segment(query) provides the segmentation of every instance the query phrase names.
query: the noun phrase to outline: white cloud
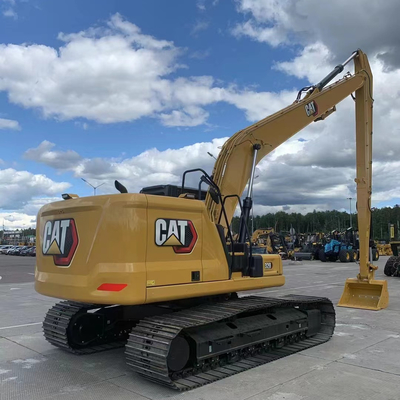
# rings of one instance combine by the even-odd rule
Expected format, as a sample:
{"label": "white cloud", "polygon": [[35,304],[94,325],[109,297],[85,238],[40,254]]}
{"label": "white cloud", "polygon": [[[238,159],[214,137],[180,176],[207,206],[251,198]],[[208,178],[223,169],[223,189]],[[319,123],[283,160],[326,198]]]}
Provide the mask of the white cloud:
{"label": "white cloud", "polygon": [[21,128],[18,122],[18,121],[8,119],[4,119],[0,118],[0,129],[15,130],[20,130]]}
{"label": "white cloud", "polygon": [[[340,117],[336,116],[336,121],[320,125],[322,130],[320,136],[304,131],[273,152],[258,164],[256,173],[259,177],[256,181],[254,190],[256,207],[255,212],[280,211],[284,209],[290,212],[306,212],[314,210],[341,209],[347,206],[346,197],[355,197],[355,155],[353,151],[342,150],[353,146],[353,141],[350,137],[347,142],[341,143],[343,135],[324,148],[319,147],[319,153],[311,151],[307,146],[322,137],[331,138]],[[209,142],[197,143],[177,149],[171,149],[160,151],[154,148],[146,151],[134,157],[117,160],[99,158],[87,159],[82,158],[80,162],[70,165],[68,170],[73,172],[76,177],[84,177],[96,185],[105,182],[98,192],[115,194],[114,179],[120,180],[127,188],[129,192],[139,192],[142,187],[160,184],[180,184],[184,170],[200,167],[211,173],[214,161],[207,153],[208,151],[216,157],[227,138],[220,138]],[[400,196],[400,188],[392,189],[392,181],[399,172],[400,163],[377,162],[374,169],[374,204],[383,199],[387,201]],[[66,152],[47,150],[42,150],[46,147],[41,145],[36,149],[28,150],[37,156],[30,159],[52,166],[47,160],[57,156],[63,158]],[[188,185],[197,187],[199,175],[189,176]],[[344,124],[352,114],[349,109],[344,111]],[[304,136],[311,138],[306,141],[298,141]],[[42,158],[41,151],[48,155]],[[312,148],[318,148],[314,143]]]}
{"label": "white cloud", "polygon": [[247,36],[260,42],[265,42],[270,44],[271,46],[276,47],[280,44],[285,43],[286,41],[284,34],[275,29],[271,28],[263,28],[261,27],[253,21],[249,20],[241,24],[236,25],[232,30],[233,35],[237,37]]}
{"label": "white cloud", "polygon": [[289,75],[292,75],[300,79],[307,78],[310,83],[316,83],[329,73],[334,65],[334,56],[324,44],[320,42],[317,42],[306,46],[302,49],[297,57],[290,61],[276,63],[273,68]]}
{"label": "white cloud", "polygon": [[54,144],[48,141],[44,141],[36,148],[29,149],[23,154],[26,159],[32,160],[43,163],[57,169],[63,170],[67,170],[76,165],[81,159],[78,153],[70,150],[65,152],[55,151],[50,150],[54,147]]}
{"label": "white cloud", "polygon": [[59,38],[65,42],[59,49],[37,44],[9,45],[4,44],[0,45],[0,91],[7,91],[10,102],[29,108],[40,109],[45,117],[54,117],[64,120],[68,119],[83,118],[101,123],[111,123],[136,120],[145,117],[157,118],[167,126],[195,126],[206,122],[208,114],[203,107],[219,102],[229,103],[245,111],[248,119],[255,120],[265,116],[264,111],[277,110],[276,106],[288,98],[288,93],[260,93],[230,85],[226,87],[218,86],[212,76],[198,76],[169,78],[170,73],[175,73],[184,66],[177,61],[182,52],[171,41],[161,40],[142,33],[139,27],[123,19],[120,14],[112,16],[106,27],[90,29],[72,34],[60,34]]}
{"label": "white cloud", "polygon": [[304,46],[321,41],[339,61],[343,61],[351,51],[361,48],[370,55],[381,53],[381,57],[391,66],[400,66],[400,45],[397,39],[400,32],[397,15],[400,11],[400,3],[396,0],[388,0],[383,4],[378,0],[354,0],[350,2],[346,0],[325,1],[303,0],[294,1],[288,0],[237,0],[237,8],[239,12],[245,15],[245,21],[237,24],[233,30],[234,35],[249,37],[256,41],[268,43],[272,46],[284,45],[296,43]]}
{"label": "white cloud", "polygon": [[32,199],[39,198],[54,197],[55,195],[59,195],[69,188],[71,185],[66,182],[56,182],[41,174],[33,174],[27,171],[20,171],[10,168],[0,170],[0,191],[3,195],[0,198],[0,209],[5,210],[22,211],[26,207],[32,207]]}
{"label": "white cloud", "polygon": [[200,32],[208,29],[209,25],[209,23],[208,21],[200,20],[196,22],[192,28],[191,33],[191,34],[195,36]]}
{"label": "white cloud", "polygon": [[[60,34],[65,43],[60,49],[39,45],[0,45],[0,90],[7,91],[12,102],[28,107],[41,109],[45,116],[63,119],[84,118],[103,123],[130,121],[147,116],[157,118],[166,126],[193,126],[205,123],[208,117],[208,106],[218,102],[228,103],[245,112],[246,119],[256,121],[293,103],[298,91],[289,89],[278,93],[260,92],[231,85],[223,86],[210,76],[174,77],[182,66],[178,61],[182,51],[169,41],[161,40],[143,34],[137,26],[115,14],[106,27],[89,29],[75,34]],[[259,176],[255,189],[256,210],[275,210],[306,211],[347,207],[347,197],[354,197],[355,183],[354,103],[350,98],[338,105],[338,111],[324,121],[311,125],[278,148],[258,166]],[[166,183],[179,184],[184,169],[202,167],[211,172],[214,161],[206,152],[217,155],[226,138],[175,149],[160,151],[154,148],[134,157],[122,159],[84,158],[72,150],[64,151],[56,150],[53,143],[44,141],[37,147],[26,152],[25,157],[63,171],[70,171],[77,177],[85,177],[98,183],[107,182],[98,190],[106,193],[115,192],[112,180],[117,179],[127,186],[130,192],[137,192],[144,186]],[[285,1],[242,1],[238,6],[250,13],[249,26],[260,30],[271,29],[258,37],[274,45],[296,43],[303,43],[297,55],[291,60],[273,64],[277,71],[316,83],[334,66],[343,49],[353,42],[341,39],[342,33],[337,34],[338,43],[327,40],[323,24],[318,19],[310,29],[303,21],[298,28],[291,23],[302,16],[303,9],[309,2],[300,0],[296,3]],[[400,136],[396,133],[400,122],[400,71],[393,67],[389,68],[377,46],[370,56],[375,84],[374,129],[374,202],[393,199],[400,196],[399,190],[393,184],[400,172],[400,166],[397,160],[400,148]],[[41,197],[52,197],[57,193],[44,193]],[[196,187],[196,178],[192,177],[189,184]],[[327,33],[331,26],[327,23]]]}
{"label": "white cloud", "polygon": [[[87,159],[82,158],[79,162],[70,163],[67,168],[62,168],[73,172],[76,177],[83,177],[90,180],[94,180],[96,185],[105,181],[107,184],[98,189],[104,192],[115,192],[114,185],[114,179],[119,180],[128,187],[129,192],[138,192],[142,187],[158,184],[180,184],[183,171],[187,169],[202,167],[211,172],[214,162],[207,152],[217,156],[226,138],[220,138],[209,142],[197,143],[177,149],[168,149],[164,151],[160,151],[155,148],[150,149],[134,157],[121,160],[97,158]],[[36,148],[27,150],[30,159],[55,168],[52,160],[56,158],[67,158],[71,152],[67,152],[48,150],[55,145],[48,142],[44,142]],[[190,177],[189,182],[196,183],[198,178]]]}
{"label": "white cloud", "polygon": [[15,19],[15,20],[18,19],[18,14],[11,8],[7,8],[9,9],[6,9],[2,12],[3,16]]}
{"label": "white cloud", "polygon": [[[325,121],[313,124],[294,137],[305,137],[306,141],[298,143],[291,141],[292,147],[286,144],[275,158],[275,162],[280,162],[292,166],[293,170],[298,169],[303,170],[306,177],[311,166],[315,168],[324,168],[323,176],[327,176],[328,172],[335,174],[345,172],[349,195],[354,196],[355,185],[352,181],[355,176],[355,160],[356,154],[354,104],[353,99],[349,98],[337,105],[337,111]],[[400,189],[394,183],[400,171],[398,156],[400,149],[400,139],[398,134],[398,127],[400,123],[400,113],[396,111],[400,108],[400,69],[387,71],[380,57],[370,57],[371,66],[374,74],[374,124],[373,147],[373,201],[375,205],[381,201],[389,201],[400,197]],[[310,57],[318,60],[317,48],[322,57],[317,69],[324,75],[333,68],[332,56],[328,50],[317,43],[315,46],[307,46],[291,61],[277,64],[277,68],[291,75],[306,79],[311,83],[316,83],[321,77],[317,78],[316,72],[307,68]],[[324,209],[323,205],[319,204],[318,209]]]}
{"label": "white cloud", "polygon": [[[347,206],[346,197],[355,197],[355,139],[354,102],[350,97],[336,106],[338,111],[324,121],[312,124],[279,147],[257,166],[257,174],[261,176],[256,182],[255,193],[256,213],[265,210],[307,212],[316,209],[341,209]],[[163,151],[152,149],[130,159],[118,160],[108,160],[100,158],[84,159],[68,167],[76,175],[109,182],[103,186],[103,191],[114,191],[111,179],[121,179],[131,191],[138,191],[144,186],[165,183],[179,184],[183,170],[202,166],[211,172],[213,161],[206,153],[217,155],[225,138],[208,143],[199,143],[179,149]],[[371,57],[371,62],[375,80],[374,133],[373,156],[374,161],[373,202],[386,201],[400,197],[400,191],[392,185],[400,171],[400,165],[397,161],[400,148],[400,137],[396,134],[400,121],[400,96],[400,70],[387,70],[379,57]],[[213,101],[225,101],[244,111],[248,120],[259,120],[293,103],[297,91],[283,91],[279,93],[258,93],[251,90],[239,90],[233,86],[225,88],[215,87],[213,77],[197,77],[189,80],[181,78],[175,81],[175,100],[191,106],[169,114],[160,114],[164,124],[173,125],[200,123],[207,118],[202,107]],[[284,73],[315,83],[333,68],[334,57],[329,49],[320,42],[304,47],[291,61],[275,63],[274,68]],[[68,158],[66,153],[53,151],[53,144],[42,145],[30,151],[37,156],[32,158],[50,165],[43,153],[42,147],[49,146],[50,158]],[[184,90],[190,84],[193,90]],[[194,177],[191,186],[197,186]],[[194,100],[199,105],[194,107]],[[316,69],[310,68],[314,64]]]}
{"label": "white cloud", "polygon": [[206,7],[207,0],[197,0],[196,2],[196,6],[200,12],[205,12],[207,8],[209,5],[214,6],[216,6],[219,2],[219,0],[214,0]]}
{"label": "white cloud", "polygon": [[[30,217],[36,221],[36,216],[40,208],[45,205],[51,202],[60,201],[62,200],[61,196],[56,197],[52,196],[53,197],[37,197],[33,198],[26,203],[20,211],[24,215],[34,216],[34,218]],[[60,192],[61,195],[64,192]]]}
{"label": "white cloud", "polygon": [[[315,84],[331,71],[336,64],[345,60],[353,50],[360,48],[368,54],[374,76],[373,182],[373,203],[395,199],[400,196],[400,192],[394,183],[400,171],[400,165],[397,160],[400,152],[400,140],[397,128],[400,122],[400,68],[399,44],[396,39],[400,33],[400,27],[395,16],[400,10],[400,2],[389,0],[383,8],[380,2],[356,0],[350,3],[344,0],[332,2],[317,2],[310,0],[237,0],[237,10],[245,16],[243,22],[236,25],[232,32],[237,36],[246,36],[257,41],[266,43],[273,47],[279,46],[298,50],[293,60],[274,63],[273,69]],[[344,186],[337,187],[333,185],[327,189],[331,201],[327,203],[314,200],[317,209],[325,209],[340,204],[342,196],[347,197],[346,192],[354,197],[355,157],[355,132],[354,103],[350,98],[337,105],[337,111],[325,121],[311,125],[272,153],[270,157],[276,164],[276,173],[285,165],[292,166],[288,172],[288,185],[294,175],[299,185],[303,185],[314,171],[318,171],[324,177],[330,177],[330,174],[342,176]],[[301,196],[292,201],[282,188],[284,197],[288,203],[295,201],[297,209],[310,210],[310,206],[304,207]],[[315,193],[310,193],[308,198],[313,198],[316,193],[322,193],[317,179]],[[343,70],[353,72],[352,62]],[[298,196],[300,189],[294,188],[294,196]],[[300,170],[304,175],[303,180],[298,175]],[[300,137],[307,140],[299,142]]]}
{"label": "white cloud", "polygon": [[9,168],[0,170],[0,206],[0,228],[4,219],[4,225],[6,229],[12,229],[34,227],[36,226],[36,216],[40,208],[47,203],[61,200],[61,194],[65,192],[72,184],[65,182],[56,182],[41,174],[33,174],[27,171],[19,171]]}
{"label": "white cloud", "polygon": [[291,104],[295,100],[297,93],[294,91],[288,91],[284,90],[279,93],[267,92],[256,92],[248,90],[250,91],[233,92],[233,91],[226,96],[226,101],[244,111],[247,119],[250,121],[256,121],[266,117],[283,108]]}
{"label": "white cloud", "polygon": [[35,228],[36,226],[36,217],[38,212],[41,207],[48,203],[61,200],[61,197],[46,197],[40,198],[31,198],[20,210],[16,211],[11,211],[0,209],[0,229],[2,229],[4,222],[4,226],[6,230],[19,229],[23,229],[32,227]]}
{"label": "white cloud", "polygon": [[186,107],[181,111],[175,110],[170,114],[161,114],[160,116],[162,123],[166,126],[196,126],[205,123],[209,115],[206,111],[199,107],[191,106],[193,107]]}
{"label": "white cloud", "polygon": [[104,123],[134,120],[168,108],[166,104],[169,100],[173,82],[161,78],[177,69],[176,58],[179,52],[172,42],[161,40],[142,34],[137,26],[124,20],[118,15],[114,15],[109,22],[107,28],[90,29],[76,34],[60,34],[59,38],[66,42],[59,50],[44,45],[0,45],[0,90],[7,91],[11,102],[28,107],[41,109],[45,116],[56,116],[62,119],[82,117]]}
{"label": "white cloud", "polygon": [[201,11],[205,11],[206,10],[205,1],[206,0],[197,0],[196,5],[197,9]]}
{"label": "white cloud", "polygon": [[[354,102],[349,98],[337,105],[337,112],[327,120],[324,124],[316,123],[302,131],[307,135],[311,129],[315,131],[312,136],[305,136],[311,140],[304,144],[301,153],[290,156],[297,165],[327,165],[331,163],[337,166],[342,165],[354,165],[355,153],[355,145],[354,132],[355,128],[354,113]],[[374,76],[374,129],[373,157],[374,161],[384,161],[388,162],[397,160],[400,148],[400,138],[397,133],[400,122],[400,96],[400,69],[388,70],[379,56],[373,56],[369,59]],[[305,47],[295,58],[290,61],[275,64],[275,68],[293,76],[307,79],[311,84],[315,84],[334,67],[332,54],[321,42]],[[334,147],[341,147],[343,152],[321,152],[321,148]],[[348,65],[343,72],[349,71],[353,72],[353,65]],[[317,69],[308,68],[309,65],[316,65]],[[288,156],[285,161],[289,161]]]}
{"label": "white cloud", "polygon": [[199,50],[192,52],[189,56],[190,58],[197,59],[201,60],[206,58],[210,56],[211,52],[208,48],[207,50]]}
{"label": "white cloud", "polygon": [[15,0],[0,0],[0,9],[2,13],[3,16],[9,18],[13,18],[14,20],[18,19],[18,16],[16,12],[13,7],[15,6]]}
{"label": "white cloud", "polygon": [[4,227],[6,230],[21,229],[32,228],[36,227],[36,219],[29,215],[21,212],[0,212],[0,229],[3,229],[3,221],[4,223]]}

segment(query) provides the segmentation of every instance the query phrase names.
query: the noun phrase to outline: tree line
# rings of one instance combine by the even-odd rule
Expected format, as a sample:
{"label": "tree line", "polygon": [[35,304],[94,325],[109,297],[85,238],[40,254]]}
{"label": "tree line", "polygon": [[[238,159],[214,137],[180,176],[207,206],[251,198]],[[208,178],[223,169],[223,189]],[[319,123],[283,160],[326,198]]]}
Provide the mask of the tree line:
{"label": "tree line", "polygon": [[[334,230],[344,231],[351,226],[356,229],[358,228],[357,221],[357,212],[351,215],[347,212],[343,212],[335,210],[329,211],[315,211],[303,215],[299,213],[287,213],[283,211],[254,216],[253,225],[251,216],[249,222],[249,230],[263,228],[272,227],[277,232],[284,232],[294,228],[297,233],[312,233],[321,232],[328,233]],[[374,240],[389,241],[389,224],[394,224],[396,234],[398,230],[400,219],[400,205],[395,205],[394,207],[372,208],[372,237]],[[239,217],[234,217],[232,221],[232,229],[235,234],[239,231]]]}
{"label": "tree line", "polygon": [[[10,231],[12,230],[19,234],[23,237],[31,236],[34,235],[35,237],[36,233],[36,229],[34,228],[27,228],[25,229],[6,229],[6,231]],[[3,238],[4,236],[4,231],[2,230],[0,230],[0,238]]]}
{"label": "tree line", "polygon": [[[6,229],[6,231],[10,231],[13,230],[17,233],[19,233],[24,236],[36,235],[36,229],[34,228],[27,228],[25,229]],[[0,236],[4,235],[3,234],[3,230],[0,230]]]}

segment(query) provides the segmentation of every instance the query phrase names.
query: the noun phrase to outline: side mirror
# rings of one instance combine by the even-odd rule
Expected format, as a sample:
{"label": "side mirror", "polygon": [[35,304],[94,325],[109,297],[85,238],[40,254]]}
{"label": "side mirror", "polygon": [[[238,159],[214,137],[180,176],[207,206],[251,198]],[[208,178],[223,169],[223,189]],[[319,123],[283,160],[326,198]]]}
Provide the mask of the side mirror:
{"label": "side mirror", "polygon": [[220,200],[218,195],[213,187],[210,186],[209,189],[209,193],[213,201],[217,204],[219,204]]}

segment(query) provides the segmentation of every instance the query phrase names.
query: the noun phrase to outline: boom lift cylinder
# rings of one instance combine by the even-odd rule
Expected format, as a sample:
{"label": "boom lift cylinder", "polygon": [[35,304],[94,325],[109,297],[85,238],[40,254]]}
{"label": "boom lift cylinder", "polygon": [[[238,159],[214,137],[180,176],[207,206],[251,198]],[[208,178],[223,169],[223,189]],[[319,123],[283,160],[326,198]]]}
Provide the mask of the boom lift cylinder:
{"label": "boom lift cylinder", "polygon": [[254,154],[253,156],[253,160],[250,179],[249,179],[247,196],[244,200],[243,205],[243,210],[240,223],[240,227],[239,242],[242,243],[246,241],[247,225],[252,207],[253,205],[252,198],[254,179],[256,164],[258,151],[261,149],[261,145],[257,143],[253,145]]}
{"label": "boom lift cylinder", "polygon": [[316,85],[317,89],[320,91],[334,78],[340,73],[344,70],[345,65],[346,65],[359,54],[356,50],[355,52],[353,52],[351,56],[343,62],[343,63],[336,66],[333,71],[332,71]]}

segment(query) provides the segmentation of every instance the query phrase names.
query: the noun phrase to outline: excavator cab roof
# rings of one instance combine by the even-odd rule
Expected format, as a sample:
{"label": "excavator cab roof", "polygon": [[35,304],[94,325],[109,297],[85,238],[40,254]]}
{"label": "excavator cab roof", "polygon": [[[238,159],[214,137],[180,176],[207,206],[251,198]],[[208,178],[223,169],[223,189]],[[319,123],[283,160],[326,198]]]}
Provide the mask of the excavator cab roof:
{"label": "excavator cab roof", "polygon": [[[183,193],[180,186],[167,184],[168,185],[157,185],[145,187],[140,191],[140,193],[152,195],[166,196],[173,197],[179,197]],[[195,195],[195,198],[198,199],[199,190],[194,188],[189,187],[185,187],[184,192]],[[205,200],[208,191],[202,190],[201,193],[201,200]]]}

